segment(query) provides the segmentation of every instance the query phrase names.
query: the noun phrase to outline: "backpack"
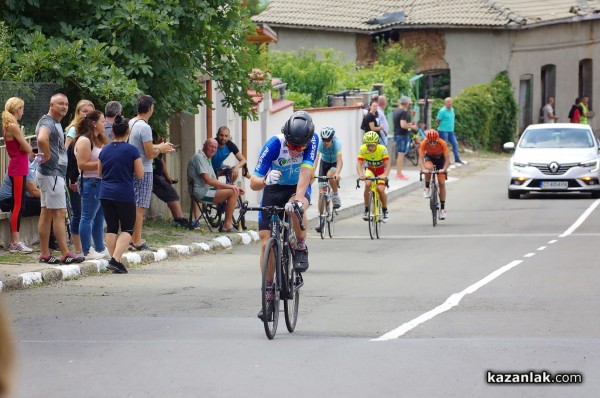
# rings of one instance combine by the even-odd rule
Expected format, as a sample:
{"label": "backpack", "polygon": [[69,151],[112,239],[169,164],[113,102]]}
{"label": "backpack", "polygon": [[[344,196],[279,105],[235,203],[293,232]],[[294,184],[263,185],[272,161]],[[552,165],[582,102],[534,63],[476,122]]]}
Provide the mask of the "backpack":
{"label": "backpack", "polygon": [[360,128],[364,131],[366,132],[369,131],[369,126],[367,122],[367,117],[366,114],[363,118]]}
{"label": "backpack", "polygon": [[[76,141],[77,140],[73,140],[67,150],[67,156],[68,160],[67,167],[67,183],[75,184],[78,180],[80,173],[78,168],[76,156],[74,152]],[[90,139],[90,146],[93,151],[93,145]]]}

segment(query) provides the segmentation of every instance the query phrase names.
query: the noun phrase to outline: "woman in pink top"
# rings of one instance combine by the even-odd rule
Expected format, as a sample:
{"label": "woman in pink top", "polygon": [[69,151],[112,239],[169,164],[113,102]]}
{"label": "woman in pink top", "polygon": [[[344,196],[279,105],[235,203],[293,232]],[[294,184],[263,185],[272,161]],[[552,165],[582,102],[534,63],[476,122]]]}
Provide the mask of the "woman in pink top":
{"label": "woman in pink top", "polygon": [[29,163],[29,155],[34,156],[31,145],[26,140],[19,126],[18,121],[22,118],[24,110],[24,101],[17,97],[12,97],[7,100],[5,104],[5,109],[2,114],[2,131],[7,151],[10,158],[7,173],[12,183],[12,193],[14,200],[10,223],[11,233],[11,242],[8,249],[12,253],[31,253],[32,249],[26,246],[19,238],[20,223],[24,200],[26,183],[26,177],[28,173]]}
{"label": "woman in pink top", "polygon": [[74,150],[81,176],[79,180],[79,191],[81,195],[81,219],[79,232],[84,256],[89,260],[93,259],[110,258],[104,242],[104,215],[101,207],[100,192],[101,179],[98,172],[98,157],[102,148],[108,141],[105,133],[105,118],[101,111],[95,110],[87,114],[76,127],[75,148]]}

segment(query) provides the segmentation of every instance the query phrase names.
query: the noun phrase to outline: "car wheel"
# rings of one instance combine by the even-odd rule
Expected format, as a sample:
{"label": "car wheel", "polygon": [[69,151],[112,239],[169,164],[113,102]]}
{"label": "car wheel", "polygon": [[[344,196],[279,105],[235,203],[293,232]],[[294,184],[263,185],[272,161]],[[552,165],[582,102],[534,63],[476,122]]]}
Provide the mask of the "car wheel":
{"label": "car wheel", "polygon": [[514,191],[509,189],[508,192],[508,198],[511,199],[519,199],[521,195],[521,193],[517,191]]}

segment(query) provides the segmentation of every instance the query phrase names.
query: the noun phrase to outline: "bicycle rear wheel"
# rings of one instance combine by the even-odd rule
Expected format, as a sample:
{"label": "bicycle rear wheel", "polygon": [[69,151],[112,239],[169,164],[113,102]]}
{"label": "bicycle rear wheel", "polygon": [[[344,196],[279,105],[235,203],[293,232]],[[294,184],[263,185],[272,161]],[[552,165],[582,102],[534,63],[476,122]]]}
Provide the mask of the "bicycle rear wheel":
{"label": "bicycle rear wheel", "polygon": [[369,218],[368,222],[369,226],[369,231],[371,239],[375,239],[376,233],[376,214],[375,201],[374,194],[372,191],[369,196],[369,202],[368,206],[369,212]]}
{"label": "bicycle rear wheel", "polygon": [[431,185],[431,189],[430,206],[432,214],[432,218],[433,226],[436,227],[438,218],[438,194],[437,183],[432,182]]}
{"label": "bicycle rear wheel", "polygon": [[418,147],[414,145],[414,143],[413,142],[410,152],[411,154],[410,159],[413,165],[416,166],[418,165]]}
{"label": "bicycle rear wheel", "polygon": [[216,228],[220,226],[222,215],[218,205],[215,205],[203,203],[202,206],[202,211],[204,212],[207,221],[211,227]]}
{"label": "bicycle rear wheel", "polygon": [[282,256],[284,263],[286,264],[282,264],[282,269],[287,269],[287,272],[285,272],[287,288],[286,296],[283,297],[285,318],[287,330],[291,333],[295,330],[298,316],[299,298],[299,285],[298,283],[301,279],[300,275],[293,268],[291,256],[291,252],[287,256]]}
{"label": "bicycle rear wheel", "polygon": [[[233,225],[235,229],[239,230],[241,226],[242,230],[246,230],[247,229],[245,219],[245,215],[239,215],[238,213],[238,217],[237,220],[235,216],[233,216]],[[238,209],[241,209],[243,207],[244,203],[248,203],[242,201],[241,197],[238,197],[237,206]]]}
{"label": "bicycle rear wheel", "polygon": [[[277,243],[275,239],[271,238],[267,243],[264,254],[262,273],[262,282],[261,297],[264,329],[266,336],[270,339],[274,338],[277,330],[279,314],[280,287],[277,283],[278,275],[277,275],[279,267],[276,262],[280,261],[279,257],[279,252]],[[269,288],[267,283],[269,264],[276,269],[275,270],[271,287],[273,295],[271,300],[266,299]]]}

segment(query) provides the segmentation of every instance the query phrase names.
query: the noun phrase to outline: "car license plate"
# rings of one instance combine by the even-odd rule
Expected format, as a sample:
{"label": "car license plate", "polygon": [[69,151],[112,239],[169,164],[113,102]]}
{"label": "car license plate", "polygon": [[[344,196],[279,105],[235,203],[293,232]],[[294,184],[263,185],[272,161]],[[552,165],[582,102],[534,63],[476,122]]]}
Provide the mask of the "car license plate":
{"label": "car license plate", "polygon": [[567,189],[568,187],[568,182],[566,181],[542,181],[540,185],[541,189]]}

